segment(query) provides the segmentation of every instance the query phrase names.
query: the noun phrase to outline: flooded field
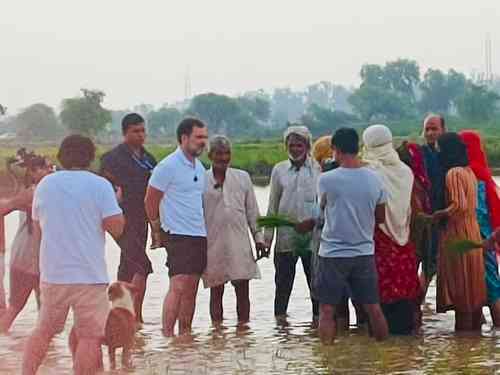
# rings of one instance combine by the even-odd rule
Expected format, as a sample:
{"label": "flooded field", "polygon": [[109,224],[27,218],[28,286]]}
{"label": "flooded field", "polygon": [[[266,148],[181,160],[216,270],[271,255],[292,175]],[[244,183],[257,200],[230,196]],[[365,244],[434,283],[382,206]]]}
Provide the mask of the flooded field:
{"label": "flooded field", "polygon": [[[227,287],[225,297],[225,326],[217,331],[211,327],[208,308],[209,290],[200,289],[194,324],[194,336],[190,341],[164,338],[161,333],[161,305],[168,286],[167,270],[164,266],[165,254],[162,249],[149,252],[155,273],[150,276],[144,315],[146,323],[138,335],[134,357],[135,370],[126,373],[145,374],[347,374],[490,374],[500,373],[500,331],[492,330],[489,312],[485,311],[488,323],[484,325],[481,335],[457,335],[453,333],[453,314],[435,314],[435,286],[431,287],[424,310],[424,326],[419,336],[402,338],[394,337],[382,343],[377,343],[368,337],[366,331],[353,329],[348,333],[341,334],[333,347],[323,347],[311,325],[311,314],[306,282],[300,265],[293,294],[290,302],[288,326],[278,326],[273,317],[274,271],[271,258],[259,261],[263,278],[251,282],[251,322],[247,330],[239,330],[236,325],[235,297],[231,286]],[[33,297],[28,306],[19,317],[8,335],[0,336],[0,374],[20,374],[20,364],[24,342],[34,325],[37,315],[35,302]],[[71,356],[66,344],[71,321],[68,321],[65,332],[54,339],[40,374],[71,374]],[[108,239],[107,256],[110,275],[114,280],[119,259],[119,248]],[[7,217],[7,243],[11,242],[17,226],[17,213]],[[266,208],[268,189],[256,188],[261,210]],[[108,365],[106,353],[104,365]],[[351,310],[351,321],[355,317]]]}

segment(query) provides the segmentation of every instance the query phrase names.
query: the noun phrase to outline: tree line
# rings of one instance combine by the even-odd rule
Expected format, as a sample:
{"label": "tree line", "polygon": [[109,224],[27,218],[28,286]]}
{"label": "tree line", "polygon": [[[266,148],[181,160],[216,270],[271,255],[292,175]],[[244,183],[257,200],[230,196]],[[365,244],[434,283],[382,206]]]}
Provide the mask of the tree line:
{"label": "tree line", "polygon": [[[302,90],[294,90],[288,87],[275,89],[271,92],[263,90],[250,91],[238,96],[230,96],[213,93],[200,94],[187,101],[155,107],[147,104],[141,104],[126,110],[110,110],[103,107],[105,93],[99,90],[82,89],[79,96],[62,100],[60,111],[57,115],[54,109],[42,103],[33,104],[16,115],[9,117],[5,106],[0,104],[0,132],[13,131],[19,140],[55,140],[65,134],[77,132],[89,135],[102,141],[116,141],[120,136],[120,120],[126,112],[133,111],[141,113],[147,120],[149,134],[159,140],[171,140],[180,119],[188,115],[196,116],[204,120],[214,132],[241,139],[261,139],[278,136],[287,123],[300,122],[308,126],[315,135],[323,134],[341,126],[361,126],[377,121],[393,124],[401,124],[419,119],[427,112],[438,112],[471,124],[493,125],[500,120],[500,78],[488,83],[476,77],[469,77],[453,69],[446,71],[430,68],[423,73],[415,60],[399,59],[382,65],[364,64],[360,71],[361,82],[358,88],[346,87],[325,80],[308,86]],[[401,132],[409,133],[409,129],[401,128]]]}

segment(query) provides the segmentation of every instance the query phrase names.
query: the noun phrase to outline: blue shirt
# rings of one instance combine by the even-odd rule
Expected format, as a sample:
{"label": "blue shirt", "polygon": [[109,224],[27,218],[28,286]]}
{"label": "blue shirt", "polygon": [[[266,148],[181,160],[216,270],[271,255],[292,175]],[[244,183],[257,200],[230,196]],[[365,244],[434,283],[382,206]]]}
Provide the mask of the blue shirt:
{"label": "blue shirt", "polygon": [[374,248],[375,210],[377,205],[386,203],[386,193],[383,187],[381,179],[375,171],[365,167],[352,169],[340,167],[334,170],[322,174],[319,181],[319,191],[322,200],[326,198],[325,215],[325,222],[321,237],[319,255],[323,257],[352,257],[374,255]]}
{"label": "blue shirt", "polygon": [[207,233],[205,224],[203,206],[203,194],[205,186],[205,168],[199,160],[195,159],[194,163],[189,160],[181,149],[177,147],[177,150],[168,156],[156,166],[149,181],[149,185],[163,192],[164,195],[160,203],[160,216],[161,226],[164,231],[173,234],[180,235],[206,237]]}

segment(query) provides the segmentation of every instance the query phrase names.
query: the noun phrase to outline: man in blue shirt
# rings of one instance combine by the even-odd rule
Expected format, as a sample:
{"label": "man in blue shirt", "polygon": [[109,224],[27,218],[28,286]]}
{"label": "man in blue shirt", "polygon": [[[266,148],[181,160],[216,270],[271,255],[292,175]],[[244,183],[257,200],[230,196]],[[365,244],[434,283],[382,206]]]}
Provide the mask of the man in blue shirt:
{"label": "man in blue shirt", "polygon": [[179,334],[190,333],[195,307],[196,296],[200,278],[206,267],[207,259],[207,235],[203,207],[203,196],[205,185],[205,169],[198,158],[204,150],[207,142],[208,134],[206,125],[200,120],[193,118],[185,118],[179,125],[177,129],[177,137],[179,145],[177,150],[162,160],[154,170],[147,190],[145,202],[146,211],[153,228],[154,235],[161,231],[162,239],[167,248],[167,265],[169,269],[170,285],[163,306],[163,331],[166,336],[173,336],[175,323],[179,319]]}
{"label": "man in blue shirt", "polygon": [[362,305],[368,315],[374,335],[379,341],[388,335],[387,325],[379,303],[377,273],[374,258],[374,233],[375,225],[384,222],[386,195],[379,177],[374,171],[362,165],[357,156],[359,149],[359,137],[354,129],[344,128],[337,130],[332,140],[332,146],[340,167],[322,174],[319,181],[319,191],[322,207],[325,207],[325,222],[321,237],[318,265],[313,282],[314,294],[320,303],[319,335],[324,344],[333,344],[336,329],[334,319],[335,307],[343,301],[345,295],[350,295],[355,303]]}

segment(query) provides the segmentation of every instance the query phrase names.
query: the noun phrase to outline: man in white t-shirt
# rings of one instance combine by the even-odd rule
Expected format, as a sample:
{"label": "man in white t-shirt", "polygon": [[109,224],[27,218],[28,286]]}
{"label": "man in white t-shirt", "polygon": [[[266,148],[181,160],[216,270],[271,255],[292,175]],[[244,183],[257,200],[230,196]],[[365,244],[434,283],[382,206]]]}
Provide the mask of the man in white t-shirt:
{"label": "man in white t-shirt", "polygon": [[206,267],[207,261],[207,233],[205,223],[203,205],[203,195],[205,187],[205,169],[198,159],[206,147],[207,139],[207,127],[200,119],[186,118],[177,127],[178,149],[163,160],[156,166],[150,179],[145,201],[146,212],[153,228],[153,236],[158,236],[161,232],[162,242],[167,245],[167,265],[169,269],[170,284],[163,306],[163,331],[166,336],[173,336],[175,323],[179,319],[179,334],[186,334],[190,332],[195,308],[195,304],[199,281]]}
{"label": "man in white t-shirt", "polygon": [[40,272],[41,310],[37,325],[25,347],[23,362],[23,374],[35,374],[44,359],[51,339],[63,330],[70,307],[73,313],[75,335],[70,335],[70,347],[73,359],[73,366],[76,374],[93,374],[102,369],[101,341],[103,336],[109,307],[106,290],[109,282],[105,257],[105,232],[109,232],[115,239],[121,235],[124,225],[124,219],[111,184],[105,179],[87,171],[95,155],[95,146],[89,138],[73,134],[64,139],[59,150],[58,159],[65,170],[57,172],[44,178],[35,190],[32,212],[35,241],[39,243],[40,251]]}

